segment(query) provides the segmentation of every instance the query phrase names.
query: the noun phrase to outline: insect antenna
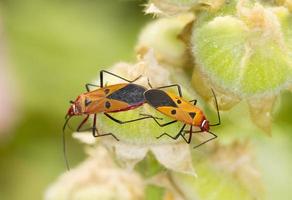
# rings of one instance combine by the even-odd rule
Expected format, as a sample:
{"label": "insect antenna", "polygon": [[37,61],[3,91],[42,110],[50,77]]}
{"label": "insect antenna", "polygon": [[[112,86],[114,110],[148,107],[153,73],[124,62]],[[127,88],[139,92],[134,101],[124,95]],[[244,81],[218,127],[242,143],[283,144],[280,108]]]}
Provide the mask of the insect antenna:
{"label": "insect antenna", "polygon": [[[71,131],[75,131],[70,125],[67,121],[66,123],[66,127],[67,125],[68,127]],[[65,120],[69,119],[67,118],[69,117],[70,119],[69,115],[67,115],[69,114],[65,115]],[[64,130],[64,127],[63,128]]]}
{"label": "insect antenna", "polygon": [[147,82],[149,87],[152,89],[153,88],[150,82],[150,80],[151,79],[147,78]]}
{"label": "insect antenna", "polygon": [[63,151],[64,159],[66,164],[67,170],[70,170],[69,163],[67,158],[66,143],[65,130],[68,123],[71,118],[72,117],[67,115],[65,116],[66,120],[63,127],[62,139],[63,147]]}
{"label": "insect antenna", "polygon": [[217,126],[221,124],[221,120],[220,115],[218,103],[214,90],[211,88],[212,93],[214,97],[215,101],[216,108],[217,112],[218,121],[216,124],[212,124],[208,126]]}

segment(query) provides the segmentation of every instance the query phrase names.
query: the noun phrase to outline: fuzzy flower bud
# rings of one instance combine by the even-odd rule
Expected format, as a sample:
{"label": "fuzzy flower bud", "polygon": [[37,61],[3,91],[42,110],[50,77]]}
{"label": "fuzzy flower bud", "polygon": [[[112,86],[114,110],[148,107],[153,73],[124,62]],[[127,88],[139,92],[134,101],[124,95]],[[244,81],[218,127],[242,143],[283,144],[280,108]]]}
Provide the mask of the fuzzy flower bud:
{"label": "fuzzy flower bud", "polygon": [[186,65],[189,61],[189,56],[187,51],[188,47],[186,43],[184,42],[181,34],[186,26],[194,21],[194,15],[190,13],[187,13],[176,16],[168,18],[161,18],[151,22],[143,29],[139,37],[138,43],[136,47],[136,52],[141,55],[143,55],[149,51],[149,49],[153,49],[158,62],[168,64],[172,66],[176,66],[181,67]]}
{"label": "fuzzy flower bud", "polygon": [[144,198],[144,186],[141,177],[137,173],[124,170],[117,167],[107,150],[103,146],[99,146],[96,148],[87,149],[90,157],[76,168],[62,175],[47,191],[45,195],[45,200],[76,200],[80,199],[84,200],[88,199],[89,200],[135,200]]}

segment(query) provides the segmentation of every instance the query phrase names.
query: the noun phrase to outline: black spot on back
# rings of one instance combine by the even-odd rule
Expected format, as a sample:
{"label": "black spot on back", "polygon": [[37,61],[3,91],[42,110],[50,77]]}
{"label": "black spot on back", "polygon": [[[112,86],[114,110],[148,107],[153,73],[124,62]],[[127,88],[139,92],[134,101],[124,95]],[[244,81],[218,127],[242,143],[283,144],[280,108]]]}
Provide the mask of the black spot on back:
{"label": "black spot on back", "polygon": [[143,87],[135,84],[129,84],[124,87],[118,90],[107,96],[107,98],[116,100],[124,102],[130,105],[134,105],[139,104],[145,102],[143,93],[147,90]]}
{"label": "black spot on back", "polygon": [[181,100],[178,99],[177,102],[179,104],[183,103],[181,101]]}
{"label": "black spot on back", "polygon": [[194,116],[195,118],[196,113],[194,112],[189,112],[189,114],[193,120]]}
{"label": "black spot on back", "polygon": [[173,115],[177,114],[176,113],[176,110],[172,110],[171,113]]}
{"label": "black spot on back", "polygon": [[108,110],[111,106],[110,102],[107,101],[105,102],[105,106]]}
{"label": "black spot on back", "polygon": [[151,89],[147,91],[144,94],[146,101],[152,106],[156,108],[164,106],[177,107],[177,106],[174,101],[170,98],[166,92],[161,90],[155,89]]}
{"label": "black spot on back", "polygon": [[92,101],[86,98],[85,101],[85,106],[88,106]]}

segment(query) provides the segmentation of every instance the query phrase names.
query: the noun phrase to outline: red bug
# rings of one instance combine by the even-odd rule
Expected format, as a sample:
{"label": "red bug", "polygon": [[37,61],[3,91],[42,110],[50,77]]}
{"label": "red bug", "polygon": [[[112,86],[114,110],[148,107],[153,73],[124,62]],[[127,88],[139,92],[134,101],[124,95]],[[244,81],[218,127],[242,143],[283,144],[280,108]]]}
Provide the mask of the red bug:
{"label": "red bug", "polygon": [[[178,139],[180,135],[187,143],[191,143],[192,135],[193,133],[206,132],[212,135],[213,137],[193,147],[196,148],[218,137],[214,133],[210,132],[210,126],[217,126],[221,124],[221,122],[218,104],[216,96],[213,90],[211,89],[212,93],[214,97],[217,111],[218,122],[214,124],[209,124],[209,122],[200,108],[196,106],[197,100],[188,101],[182,98],[182,94],[180,86],[178,86],[178,90],[179,96],[175,95],[175,94],[158,89],[150,89],[144,92],[144,97],[147,103],[158,111],[176,120],[168,122],[161,125],[154,116],[153,118],[158,125],[162,127],[175,123],[179,121],[184,123],[184,124],[176,135],[172,136],[165,132],[156,138],[159,138],[163,136],[167,136],[173,139]],[[189,131],[184,131],[185,126],[189,124],[190,128]],[[201,129],[198,131],[193,131],[193,127],[198,127]],[[190,133],[188,138],[185,137],[185,133]],[[147,114],[140,114],[143,116],[152,116]],[[190,103],[193,102],[193,104]]]}

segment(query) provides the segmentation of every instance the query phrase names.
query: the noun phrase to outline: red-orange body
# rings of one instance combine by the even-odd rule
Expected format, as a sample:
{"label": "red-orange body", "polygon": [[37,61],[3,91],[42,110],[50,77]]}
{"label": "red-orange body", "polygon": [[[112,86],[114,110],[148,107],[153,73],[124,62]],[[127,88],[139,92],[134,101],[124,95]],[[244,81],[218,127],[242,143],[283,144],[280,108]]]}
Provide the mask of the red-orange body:
{"label": "red-orange body", "polygon": [[78,96],[71,106],[68,112],[68,116],[79,115],[87,115],[99,113],[109,113],[129,110],[141,106],[144,102],[143,92],[147,89],[142,86],[130,83],[122,83],[108,86],[84,93]]}
{"label": "red-orange body", "polygon": [[[160,88],[152,89],[148,90],[144,92],[145,101],[151,106],[161,113],[174,119],[175,120],[162,124],[161,124],[155,119],[154,119],[157,124],[161,127],[169,125],[175,123],[179,121],[184,123],[178,133],[174,136],[164,132],[160,136],[156,137],[159,138],[163,136],[167,136],[175,140],[181,137],[188,143],[190,143],[192,139],[192,134],[195,133],[205,132],[210,134],[214,136],[206,140],[195,146],[194,149],[218,137],[217,135],[209,131],[210,126],[215,126],[220,125],[221,122],[217,100],[214,91],[212,90],[214,97],[216,105],[218,118],[218,123],[210,125],[204,114],[201,109],[196,106],[196,100],[188,101],[182,98],[181,90],[179,85],[171,85],[169,86],[165,86]],[[175,95],[172,93],[161,90],[161,88],[172,87],[174,86],[178,88],[179,96]],[[193,131],[193,126],[201,128],[199,129],[201,130]],[[190,126],[188,131],[184,130],[187,124]],[[188,133],[188,138],[185,137],[186,133]],[[150,116],[146,114],[142,114],[145,116]],[[189,103],[193,101],[193,104]]]}
{"label": "red-orange body", "polygon": [[144,95],[147,103],[154,107],[156,110],[170,117],[189,125],[194,126],[201,127],[199,128],[203,131],[208,131],[209,129],[209,122],[207,121],[205,116],[201,109],[200,110],[197,106],[174,94],[173,93],[155,89],[152,89],[145,92]]}
{"label": "red-orange body", "polygon": [[204,114],[201,109],[200,109],[196,106],[180,97],[169,92],[166,92],[171,99],[176,103],[177,107],[165,106],[160,107],[156,108],[157,110],[166,115],[173,118],[177,119],[177,120],[193,126],[196,126],[200,127],[206,118]]}

